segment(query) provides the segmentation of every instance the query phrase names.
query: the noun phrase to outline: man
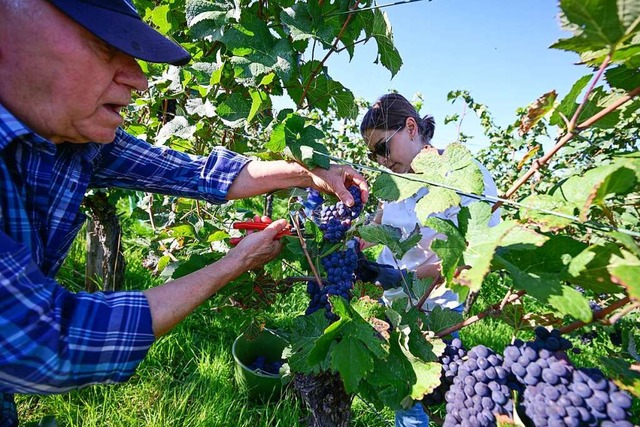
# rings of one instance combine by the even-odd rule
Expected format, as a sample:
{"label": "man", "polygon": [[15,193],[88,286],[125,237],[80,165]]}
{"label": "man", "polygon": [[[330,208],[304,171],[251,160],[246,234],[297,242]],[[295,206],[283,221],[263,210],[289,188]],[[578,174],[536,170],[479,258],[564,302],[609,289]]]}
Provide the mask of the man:
{"label": "man", "polygon": [[149,145],[122,131],[120,111],[130,102],[132,92],[145,90],[148,82],[135,59],[184,65],[191,58],[184,49],[144,24],[129,0],[0,0],[0,394],[0,427],[16,425],[12,393],[56,393],[91,384],[127,381],[155,339],[168,331],[212,295],[235,277],[274,258],[282,247],[274,237],[287,225],[285,220],[274,221],[266,230],[248,236],[222,259],[187,276],[142,292],[70,293],[53,280],[84,218],[78,209],[86,188],[115,186],[199,198],[216,204],[292,186],[311,187],[336,194],[349,206],[354,201],[344,185],[355,182],[367,199],[369,189],[361,175],[345,166],[308,170],[293,162],[257,162],[220,148],[204,159]]}

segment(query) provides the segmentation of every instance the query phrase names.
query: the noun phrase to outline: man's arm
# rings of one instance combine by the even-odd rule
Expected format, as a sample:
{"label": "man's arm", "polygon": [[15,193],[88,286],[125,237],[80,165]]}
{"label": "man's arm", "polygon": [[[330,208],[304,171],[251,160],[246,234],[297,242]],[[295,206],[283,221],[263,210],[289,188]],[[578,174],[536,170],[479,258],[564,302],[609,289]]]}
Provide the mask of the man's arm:
{"label": "man's arm", "polygon": [[228,283],[243,273],[254,268],[262,265],[272,259],[280,252],[282,245],[278,240],[274,240],[275,236],[285,228],[287,224],[286,220],[278,220],[270,224],[264,231],[250,234],[243,238],[241,242],[218,261],[190,274],[157,287],[144,291],[145,295],[148,299],[152,317],[154,334],[158,337],[167,332],[200,305]]}
{"label": "man's arm", "polygon": [[316,168],[309,170],[297,163],[284,161],[250,161],[239,173],[228,190],[227,199],[232,200],[267,193],[274,190],[292,187],[311,187],[326,193],[335,193],[338,198],[349,206],[353,205],[353,198],[347,189],[348,185],[356,185],[361,189],[363,203],[368,199],[368,187],[364,178],[350,166],[333,165],[328,169]]}

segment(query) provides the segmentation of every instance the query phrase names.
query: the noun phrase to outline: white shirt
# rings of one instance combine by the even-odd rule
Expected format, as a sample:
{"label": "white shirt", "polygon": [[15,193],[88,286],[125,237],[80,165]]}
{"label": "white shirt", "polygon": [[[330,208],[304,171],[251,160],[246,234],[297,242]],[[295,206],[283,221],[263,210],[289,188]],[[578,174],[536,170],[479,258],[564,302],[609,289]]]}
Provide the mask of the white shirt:
{"label": "white shirt", "polygon": [[[422,238],[415,247],[406,252],[401,259],[397,260],[391,251],[386,246],[378,257],[377,262],[412,271],[424,263],[435,264],[439,263],[440,259],[430,248],[431,243],[435,238],[446,240],[446,236],[428,227],[420,226],[420,231]],[[384,203],[381,224],[393,226],[399,228],[402,233],[401,239],[405,239],[422,221],[418,219],[415,209],[416,203],[429,192],[424,186],[413,196],[400,201]],[[453,309],[460,305],[456,294],[444,286],[440,286],[433,290],[422,309],[430,310],[437,305],[448,308]],[[454,206],[447,209],[443,212],[430,214],[429,217],[436,217],[449,220],[457,225],[457,216],[461,206],[466,206],[478,200],[467,196],[461,196],[460,206]],[[487,169],[481,164],[474,160],[482,172],[484,184],[483,194],[490,196],[497,196],[497,189],[494,181]],[[389,302],[406,296],[401,287],[384,291],[383,298]],[[493,213],[488,225],[495,226],[500,222],[500,209]]]}

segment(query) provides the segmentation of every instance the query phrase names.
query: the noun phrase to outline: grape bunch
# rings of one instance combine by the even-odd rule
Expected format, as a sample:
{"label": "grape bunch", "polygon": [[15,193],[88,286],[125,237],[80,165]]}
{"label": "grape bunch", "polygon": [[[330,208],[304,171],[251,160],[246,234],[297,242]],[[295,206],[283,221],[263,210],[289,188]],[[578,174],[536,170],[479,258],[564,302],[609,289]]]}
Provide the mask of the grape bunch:
{"label": "grape bunch", "polygon": [[443,403],[445,394],[451,387],[460,367],[464,362],[463,358],[466,356],[466,352],[459,337],[446,342],[446,347],[442,356],[440,356],[439,361],[442,365],[441,384],[428,395],[423,398],[423,403],[427,405],[434,405]]}
{"label": "grape bunch", "polygon": [[352,221],[360,215],[363,205],[361,198],[360,189],[354,185],[347,188],[354,199],[354,205],[350,207],[339,201],[336,204],[322,207],[320,211],[319,220],[319,227],[322,232],[325,239],[330,242],[335,243],[341,240],[345,237],[347,230],[352,226]]}
{"label": "grape bunch", "polygon": [[445,395],[447,414],[444,421],[443,427],[451,427],[459,425],[480,426],[487,426],[496,425],[496,414],[503,414],[511,416],[513,412],[513,403],[510,397],[510,390],[507,385],[509,373],[503,366],[503,358],[483,345],[479,345],[469,350],[467,360],[461,364],[449,390]]}
{"label": "grape bunch", "polygon": [[257,371],[274,375],[278,375],[281,368],[285,361],[281,360],[277,360],[272,362],[268,362],[266,356],[260,355],[259,354],[253,362],[248,365],[248,368],[253,371]]}
{"label": "grape bunch", "polygon": [[351,298],[351,291],[353,287],[354,277],[354,271],[357,265],[357,255],[354,248],[347,248],[346,250],[334,252],[321,259],[321,263],[326,273],[328,284],[321,289],[316,281],[311,281],[307,282],[307,291],[311,298],[310,303],[306,311],[307,315],[324,308],[326,318],[331,321],[337,320],[337,316],[331,311],[331,307],[328,297],[331,295],[337,295],[342,297],[349,301]]}
{"label": "grape bunch", "polygon": [[[447,349],[441,359],[444,372],[443,385],[448,381],[448,377],[453,376],[453,383],[445,394],[447,413],[444,426],[496,426],[496,414],[512,415],[515,410],[527,426],[606,426],[627,427],[633,426],[629,421],[632,399],[626,392],[622,391],[597,368],[581,369],[572,366],[565,351],[571,348],[571,343],[560,335],[558,330],[549,331],[541,326],[535,329],[535,339],[529,343],[517,340],[505,349],[502,357],[483,346],[475,346],[460,360],[454,360],[453,350]],[[440,403],[424,399],[425,404]]]}

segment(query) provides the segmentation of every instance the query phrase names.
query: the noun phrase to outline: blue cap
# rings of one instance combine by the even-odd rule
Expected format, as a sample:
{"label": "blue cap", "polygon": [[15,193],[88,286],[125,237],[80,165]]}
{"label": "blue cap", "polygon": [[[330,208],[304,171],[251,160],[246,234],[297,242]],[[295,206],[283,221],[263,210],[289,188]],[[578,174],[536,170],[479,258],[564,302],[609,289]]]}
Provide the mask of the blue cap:
{"label": "blue cap", "polygon": [[134,6],[131,0],[48,0],[56,7],[72,19],[109,45],[116,48],[125,53],[141,60],[158,63],[167,63],[175,65],[186,65],[191,59],[190,54],[176,42],[158,32],[143,21]]}

